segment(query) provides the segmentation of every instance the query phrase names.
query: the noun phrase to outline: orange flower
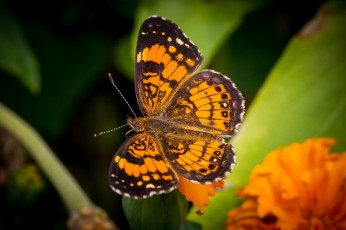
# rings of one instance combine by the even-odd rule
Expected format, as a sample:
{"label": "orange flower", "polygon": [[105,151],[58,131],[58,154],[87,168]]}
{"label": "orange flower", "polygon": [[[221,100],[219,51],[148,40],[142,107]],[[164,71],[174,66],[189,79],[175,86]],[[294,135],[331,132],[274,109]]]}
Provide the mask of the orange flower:
{"label": "orange flower", "polygon": [[277,228],[275,228],[275,223],[276,219],[272,217],[271,218],[267,217],[266,219],[262,219],[258,217],[257,212],[257,203],[255,199],[249,199],[242,204],[240,208],[233,210],[228,213],[228,218],[226,230],[277,230]]}
{"label": "orange flower", "polygon": [[277,218],[276,225],[280,230],[303,229],[319,230],[326,229],[346,229],[346,151],[342,154],[330,154],[330,149],[336,142],[335,140],[326,138],[320,138],[316,139],[310,139],[302,144],[295,143],[287,147],[282,147],[268,154],[261,165],[255,167],[250,177],[250,184],[243,189],[242,196],[252,197],[257,205],[257,217],[262,218],[272,215]]}
{"label": "orange flower", "polygon": [[206,184],[204,185],[191,182],[178,175],[180,183],[178,188],[181,193],[185,195],[186,199],[192,202],[195,206],[199,206],[199,210],[195,213],[199,215],[202,215],[204,214],[203,206],[207,206],[209,204],[209,200],[208,196],[214,196],[215,194],[215,187],[219,187],[223,188],[225,182],[221,179],[211,184]]}

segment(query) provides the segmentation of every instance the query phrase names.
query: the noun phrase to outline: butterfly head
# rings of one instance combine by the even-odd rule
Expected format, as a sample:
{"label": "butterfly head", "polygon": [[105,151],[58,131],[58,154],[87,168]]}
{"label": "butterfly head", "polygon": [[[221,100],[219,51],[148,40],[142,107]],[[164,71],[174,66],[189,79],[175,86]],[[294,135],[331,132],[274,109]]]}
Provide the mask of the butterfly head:
{"label": "butterfly head", "polygon": [[145,123],[144,118],[134,118],[128,117],[127,122],[128,125],[136,132],[140,132],[144,130],[144,127]]}

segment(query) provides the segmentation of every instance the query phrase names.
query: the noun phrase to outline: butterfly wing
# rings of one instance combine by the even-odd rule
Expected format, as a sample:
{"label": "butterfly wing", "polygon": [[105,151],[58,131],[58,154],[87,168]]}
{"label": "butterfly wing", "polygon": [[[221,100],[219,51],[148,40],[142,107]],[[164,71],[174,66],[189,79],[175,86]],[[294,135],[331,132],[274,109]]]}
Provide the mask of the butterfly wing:
{"label": "butterfly wing", "polygon": [[153,16],[145,20],[140,28],[137,42],[135,62],[135,86],[138,103],[143,114],[146,116],[159,113],[165,109],[179,87],[188,79],[191,74],[197,70],[201,63],[203,58],[200,54],[198,49],[186,36],[176,24],[161,17]]}
{"label": "butterfly wing", "polygon": [[191,127],[202,132],[204,131],[213,135],[228,137],[232,135],[237,129],[242,120],[245,110],[244,103],[245,105],[244,99],[241,93],[230,79],[221,74],[211,70],[205,70],[194,75],[187,80],[178,91],[171,102],[166,111],[166,117],[174,123],[181,124],[186,127]]}
{"label": "butterfly wing", "polygon": [[171,191],[178,186],[178,180],[175,174],[172,170],[169,164],[167,164],[162,153],[162,149],[156,138],[144,132],[140,132],[133,135],[122,144],[116,153],[111,163],[108,176],[110,185],[113,190],[119,194],[122,195],[137,199],[144,199],[156,194],[166,193]]}
{"label": "butterfly wing", "polygon": [[231,80],[219,73],[209,70],[205,70],[189,78],[176,93],[165,113],[168,123],[174,124],[177,130],[185,130],[178,134],[165,133],[160,139],[166,157],[173,168],[178,174],[189,180],[204,184],[213,182],[220,178],[224,178],[226,174],[230,172],[235,162],[235,156],[232,145],[224,143],[223,136],[230,136],[235,132],[243,117],[244,111],[244,100],[240,92]]}
{"label": "butterfly wing", "polygon": [[169,137],[165,136],[161,140],[165,155],[167,159],[173,168],[178,174],[191,181],[202,184],[211,183],[221,178],[222,179],[231,171],[233,166],[235,163],[235,156],[232,145],[218,142],[210,142],[203,140],[198,140],[198,137],[192,138],[188,140],[177,137]]}

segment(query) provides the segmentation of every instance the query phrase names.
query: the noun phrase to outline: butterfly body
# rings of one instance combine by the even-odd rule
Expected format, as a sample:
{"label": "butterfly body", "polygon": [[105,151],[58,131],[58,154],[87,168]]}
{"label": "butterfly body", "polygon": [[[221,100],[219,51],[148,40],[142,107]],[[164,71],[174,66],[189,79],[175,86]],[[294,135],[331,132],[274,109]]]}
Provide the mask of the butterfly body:
{"label": "butterfly body", "polygon": [[212,129],[205,128],[189,126],[189,125],[182,122],[168,119],[163,116],[149,116],[151,117],[128,118],[128,123],[131,128],[136,132],[145,132],[149,134],[157,136],[159,140],[162,137],[170,138],[168,137],[179,137],[183,139],[196,139],[204,141],[215,141],[222,142],[222,138],[212,134]]}
{"label": "butterfly body", "polygon": [[198,49],[186,36],[176,24],[161,17],[153,16],[144,21],[139,32],[136,52],[135,75],[135,86],[137,98],[143,117],[127,119],[128,124],[136,132],[120,146],[111,163],[109,173],[109,180],[112,189],[119,194],[138,199],[142,199],[157,194],[170,192],[179,185],[179,176],[196,183],[203,184],[212,183],[228,174],[235,163],[235,156],[232,145],[225,143],[223,138],[231,136],[236,132],[244,113],[244,100],[240,92],[229,78],[212,70],[205,70],[195,74],[203,59]]}

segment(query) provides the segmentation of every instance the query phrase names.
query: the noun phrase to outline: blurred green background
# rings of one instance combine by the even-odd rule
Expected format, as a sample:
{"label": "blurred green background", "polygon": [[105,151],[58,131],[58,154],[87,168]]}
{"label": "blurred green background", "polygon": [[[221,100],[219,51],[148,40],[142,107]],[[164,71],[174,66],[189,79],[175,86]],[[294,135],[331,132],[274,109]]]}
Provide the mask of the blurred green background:
{"label": "blurred green background", "polygon": [[[120,130],[95,139],[92,134],[123,125],[132,114],[107,78],[108,73],[112,73],[114,80],[137,114],[140,115],[135,96],[133,81],[134,51],[138,29],[143,20],[153,14],[161,15],[177,23],[187,35],[200,49],[205,59],[203,68],[214,69],[230,77],[243,93],[248,108],[270,71],[281,55],[291,38],[315,15],[317,10],[325,1],[242,0],[234,1],[202,1],[198,0],[184,1],[133,0],[69,1],[37,2],[0,1],[0,101],[13,110],[36,129],[44,138],[95,204],[104,209],[115,223],[122,229],[127,229],[128,225],[122,211],[121,198],[109,188],[107,179],[108,167],[114,153],[125,138],[125,130]],[[52,186],[37,166],[26,150],[7,132],[0,125],[0,229],[17,229],[24,228],[47,229],[65,229],[69,213]]]}

